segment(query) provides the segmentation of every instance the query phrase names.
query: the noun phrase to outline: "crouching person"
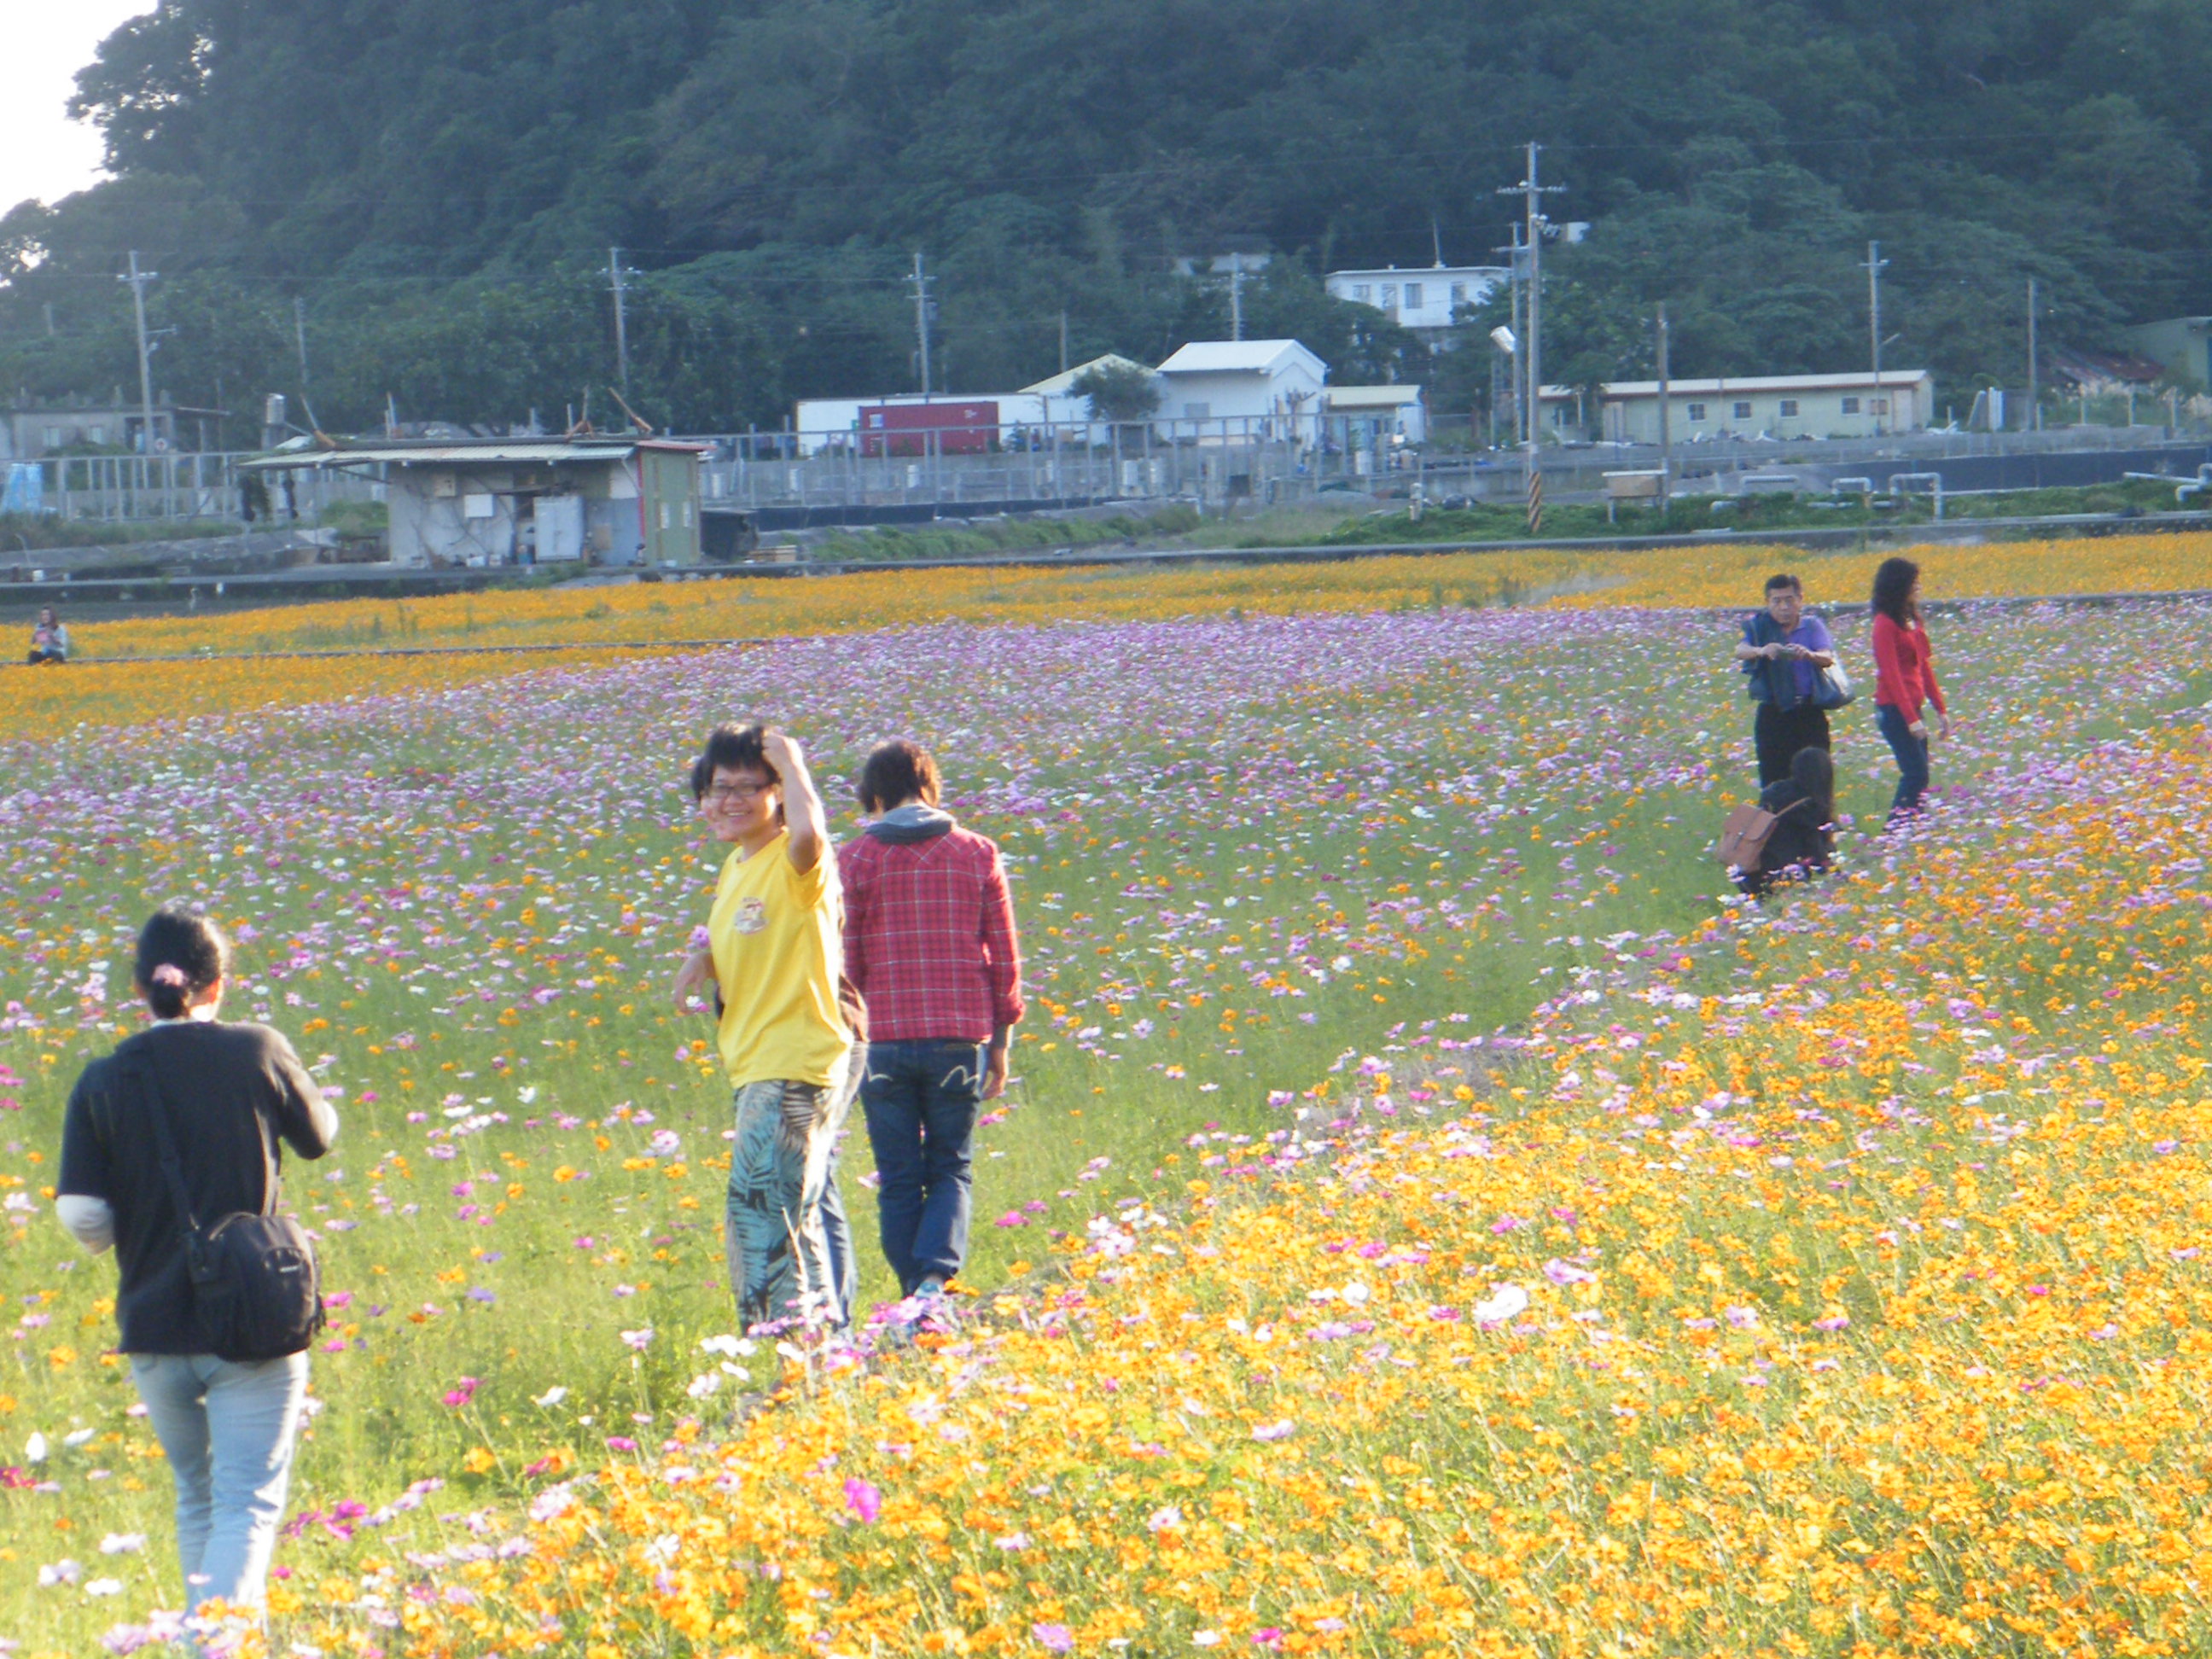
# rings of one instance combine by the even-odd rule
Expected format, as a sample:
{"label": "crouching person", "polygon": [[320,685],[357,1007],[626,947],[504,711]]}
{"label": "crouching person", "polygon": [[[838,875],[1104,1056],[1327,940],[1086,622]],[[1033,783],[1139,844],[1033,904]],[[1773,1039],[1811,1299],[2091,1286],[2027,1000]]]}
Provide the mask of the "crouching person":
{"label": "crouching person", "polygon": [[732,848],[720,874],[704,946],[688,957],[673,982],[678,1007],[710,988],[719,1006],[718,1048],[733,1092],[735,1129],[726,1198],[726,1243],[731,1285],[743,1326],[804,1319],[843,1328],[853,1297],[850,1241],[836,1180],[836,1145],[856,1083],[851,1025],[840,1003],[842,896],[823,808],[799,745],[781,732],[756,724],[716,727],[692,769],[691,790],[709,835]]}

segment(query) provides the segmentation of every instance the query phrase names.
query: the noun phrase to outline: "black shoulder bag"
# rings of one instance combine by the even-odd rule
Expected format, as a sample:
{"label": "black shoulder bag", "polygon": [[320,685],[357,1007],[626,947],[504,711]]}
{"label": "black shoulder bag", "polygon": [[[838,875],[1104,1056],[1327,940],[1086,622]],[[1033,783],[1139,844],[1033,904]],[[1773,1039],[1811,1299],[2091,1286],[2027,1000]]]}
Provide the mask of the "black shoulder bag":
{"label": "black shoulder bag", "polygon": [[[306,1231],[295,1218],[273,1213],[278,1190],[273,1183],[263,1214],[234,1212],[202,1226],[193,1212],[171,1127],[167,1095],[151,1063],[141,1057],[136,1066],[156,1139],[160,1159],[182,1224],[199,1330],[217,1358],[234,1362],[262,1362],[304,1351],[325,1323],[316,1259]],[[256,1128],[265,1139],[269,1127],[257,1107]]]}

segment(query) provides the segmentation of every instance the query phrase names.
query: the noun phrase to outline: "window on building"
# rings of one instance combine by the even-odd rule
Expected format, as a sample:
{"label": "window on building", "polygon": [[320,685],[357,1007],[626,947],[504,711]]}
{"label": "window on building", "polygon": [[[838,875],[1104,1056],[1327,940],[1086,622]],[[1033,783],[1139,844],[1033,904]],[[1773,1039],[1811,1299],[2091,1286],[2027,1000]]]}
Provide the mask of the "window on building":
{"label": "window on building", "polygon": [[1182,407],[1183,418],[1200,421],[1210,417],[1210,403],[1201,402],[1186,402]]}
{"label": "window on building", "polygon": [[1387,309],[1394,307],[1396,303],[1397,291],[1396,285],[1387,283],[1381,286],[1380,294],[1382,306]]}
{"label": "window on building", "polygon": [[1405,285],[1403,292],[1403,303],[1407,309],[1419,309],[1424,303],[1424,284],[1410,283]]}
{"label": "window on building", "polygon": [[1779,404],[1779,415],[1783,417],[1794,417],[1798,416],[1800,411],[1799,401],[1796,399],[1782,399]]}
{"label": "window on building", "polygon": [[96,425],[90,428],[86,434],[90,443],[96,446],[105,445],[108,441],[106,426]]}
{"label": "window on building", "polygon": [[1467,284],[1463,283],[1452,283],[1449,289],[1451,304],[1455,308],[1468,303]]}
{"label": "window on building", "polygon": [[1687,420],[1692,422],[1705,422],[1707,418],[1707,407],[1703,402],[1695,402],[1686,404],[1686,412]]}
{"label": "window on building", "polygon": [[1731,418],[1738,420],[1747,420],[1753,417],[1753,404],[1748,401],[1737,401],[1733,403]]}
{"label": "window on building", "polygon": [[61,427],[50,425],[44,428],[44,446],[49,449],[58,449],[65,444],[64,429]]}
{"label": "window on building", "polygon": [[1887,416],[1889,412],[1889,400],[1885,398],[1875,398],[1869,401],[1869,412],[1876,416]]}
{"label": "window on building", "polygon": [[1569,410],[1568,406],[1563,403],[1554,404],[1552,410],[1551,420],[1555,428],[1562,428],[1566,425]]}
{"label": "window on building", "polygon": [[1370,284],[1359,283],[1352,285],[1352,296],[1356,302],[1367,303],[1371,302],[1372,290]]}
{"label": "window on building", "polygon": [[1847,396],[1841,398],[1841,413],[1849,416],[1861,414],[1861,400],[1856,397]]}

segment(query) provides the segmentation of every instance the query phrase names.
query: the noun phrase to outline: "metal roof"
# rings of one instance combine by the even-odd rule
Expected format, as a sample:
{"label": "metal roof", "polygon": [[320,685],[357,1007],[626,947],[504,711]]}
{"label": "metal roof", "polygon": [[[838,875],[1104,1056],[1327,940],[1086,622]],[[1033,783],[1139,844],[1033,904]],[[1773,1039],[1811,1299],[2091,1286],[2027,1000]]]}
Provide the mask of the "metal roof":
{"label": "metal roof", "polygon": [[1117,354],[1108,353],[1020,388],[1021,394],[1048,396],[1067,396],[1072,386],[1091,370],[1102,368],[1132,368],[1148,374],[1153,372],[1145,365]]}
{"label": "metal roof", "polygon": [[1190,342],[1184,344],[1158,368],[1158,374],[1168,374],[1181,373],[1273,373],[1285,357],[1301,357],[1318,377],[1326,369],[1326,363],[1296,339]]}
{"label": "metal roof", "polygon": [[[1875,374],[1870,371],[1856,373],[1773,376],[1754,376],[1669,380],[1669,397],[1691,395],[1719,397],[1739,393],[1867,390],[1877,389]],[[1656,398],[1658,388],[1656,380],[1603,382],[1599,389],[1602,398]],[[1879,388],[1906,388],[1933,380],[1927,369],[1883,369],[1879,378]],[[1547,399],[1572,399],[1576,391],[1572,386],[1546,385],[1541,394]]]}
{"label": "metal roof", "polygon": [[308,447],[276,453],[243,464],[246,468],[258,470],[295,470],[331,465],[377,463],[401,465],[482,464],[489,465],[605,463],[623,461],[642,448],[673,449],[698,453],[701,446],[630,439],[599,438],[572,441],[562,440],[494,440],[474,442],[398,441],[339,444],[331,447]]}
{"label": "metal roof", "polygon": [[1358,408],[1397,408],[1422,402],[1423,388],[1416,383],[1370,386],[1330,386],[1325,389],[1325,398],[1329,407],[1337,410]]}

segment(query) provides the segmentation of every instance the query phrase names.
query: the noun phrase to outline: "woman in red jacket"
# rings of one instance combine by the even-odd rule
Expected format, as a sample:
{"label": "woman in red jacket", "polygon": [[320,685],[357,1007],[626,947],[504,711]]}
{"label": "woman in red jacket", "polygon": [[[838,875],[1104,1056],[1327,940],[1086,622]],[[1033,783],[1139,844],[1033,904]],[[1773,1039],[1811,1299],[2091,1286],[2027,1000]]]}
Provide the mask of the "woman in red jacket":
{"label": "woman in red jacket", "polygon": [[1892,826],[1917,813],[1929,779],[1929,735],[1923,705],[1932,705],[1938,718],[1940,736],[1949,738],[1948,711],[1932,664],[1933,653],[1918,605],[1919,567],[1909,560],[1893,556],[1880,566],[1874,579],[1871,604],[1874,615],[1872,644],[1876,667],[1875,708],[1878,727],[1896,757],[1901,775],[1888,821]]}

